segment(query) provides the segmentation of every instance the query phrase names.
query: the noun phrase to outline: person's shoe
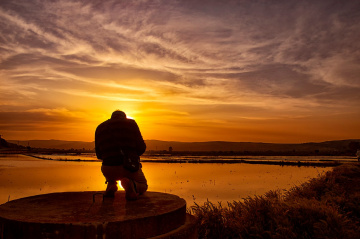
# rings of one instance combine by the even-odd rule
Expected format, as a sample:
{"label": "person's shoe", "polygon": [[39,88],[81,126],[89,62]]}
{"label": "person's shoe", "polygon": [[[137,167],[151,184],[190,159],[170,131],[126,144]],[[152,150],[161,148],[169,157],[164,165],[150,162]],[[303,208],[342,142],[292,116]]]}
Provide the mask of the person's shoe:
{"label": "person's shoe", "polygon": [[129,201],[136,200],[137,200],[139,193],[137,193],[134,182],[131,180],[127,178],[123,178],[121,181],[121,184],[124,189],[126,194],[125,195],[126,200],[131,200]]}
{"label": "person's shoe", "polygon": [[118,189],[116,181],[115,183],[111,183],[109,182],[106,189],[105,194],[104,192],[104,197],[114,197],[115,195],[115,193]]}

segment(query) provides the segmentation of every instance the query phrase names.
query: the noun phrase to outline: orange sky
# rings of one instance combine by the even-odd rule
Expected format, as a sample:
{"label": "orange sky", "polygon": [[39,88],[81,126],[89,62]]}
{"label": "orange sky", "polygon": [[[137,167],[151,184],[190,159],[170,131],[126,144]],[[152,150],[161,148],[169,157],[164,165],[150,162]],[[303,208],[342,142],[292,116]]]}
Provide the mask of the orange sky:
{"label": "orange sky", "polygon": [[96,126],[110,117],[113,110],[120,109],[136,120],[145,139],[180,141],[243,141],[297,143],[341,139],[360,139],[360,42],[360,16],[360,3],[356,1],[341,2],[328,0],[318,1],[227,1],[220,3],[216,1],[121,1],[19,1],[0,2],[0,133],[3,138],[11,140],[50,139],[93,141]]}

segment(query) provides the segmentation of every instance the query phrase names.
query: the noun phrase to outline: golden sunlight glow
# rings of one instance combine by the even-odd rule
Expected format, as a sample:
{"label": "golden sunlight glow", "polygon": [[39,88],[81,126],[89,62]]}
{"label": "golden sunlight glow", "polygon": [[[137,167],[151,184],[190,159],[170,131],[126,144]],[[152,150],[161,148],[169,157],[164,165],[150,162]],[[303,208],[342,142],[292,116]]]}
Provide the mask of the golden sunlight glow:
{"label": "golden sunlight glow", "polygon": [[124,189],[121,184],[121,181],[117,181],[118,188],[122,190],[124,190]]}
{"label": "golden sunlight glow", "polygon": [[[100,2],[104,6],[99,8],[91,1],[85,4],[69,0],[53,2],[41,1],[37,4],[2,4],[0,8],[0,24],[7,27],[0,29],[5,40],[2,46],[0,80],[0,135],[9,140],[49,139],[93,141],[95,128],[102,122],[110,118],[113,111],[117,109],[124,111],[129,118],[136,120],[144,139],[153,139],[173,141],[248,141],[283,143],[295,143],[358,138],[360,133],[360,111],[358,94],[360,87],[358,77],[359,42],[355,37],[360,24],[352,18],[353,4],[344,3],[340,11],[331,6],[331,1],[322,1],[310,4],[314,11],[319,12],[320,19],[311,12],[302,12],[309,4],[301,1],[288,5],[281,1],[265,7],[263,2],[246,0],[242,3],[208,4],[206,14],[198,14],[200,3],[186,4],[176,1],[158,2],[151,4],[144,2],[143,14],[138,14],[138,4],[128,4],[111,0]],[[79,9],[86,5],[85,10],[79,14]],[[236,14],[247,10],[249,14]],[[43,29],[56,29],[52,33]],[[42,14],[37,14],[38,9],[42,9]]]}

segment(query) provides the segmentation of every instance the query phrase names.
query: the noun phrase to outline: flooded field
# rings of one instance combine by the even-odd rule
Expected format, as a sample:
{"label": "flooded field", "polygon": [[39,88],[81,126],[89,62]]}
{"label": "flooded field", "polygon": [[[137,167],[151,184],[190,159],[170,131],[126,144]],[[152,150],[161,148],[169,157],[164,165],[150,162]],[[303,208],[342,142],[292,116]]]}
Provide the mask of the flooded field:
{"label": "flooded field", "polygon": [[[355,156],[351,157],[352,156],[176,156],[168,154],[164,154],[162,155],[145,155],[141,156],[141,160],[149,161],[153,160],[154,161],[185,161],[189,162],[196,161],[209,161],[222,160],[229,161],[233,160],[235,161],[239,160],[266,161],[277,161],[290,162],[294,161],[309,162],[324,162],[328,161],[351,162],[356,162],[357,160]],[[38,157],[44,159],[48,159],[66,161],[99,161],[96,157],[95,153],[84,153],[80,154],[33,154],[33,156]]]}
{"label": "flooded field", "polygon": [[[221,201],[225,206],[227,201],[240,200],[249,196],[261,195],[270,190],[287,190],[332,169],[331,167],[304,167],[269,165],[235,164],[205,163],[200,164],[184,163],[167,163],[145,162],[143,166],[143,170],[148,180],[149,190],[175,194],[183,198],[187,201],[188,206],[192,206],[195,202],[201,204],[207,200],[215,203]],[[101,162],[91,161],[65,161],[45,160],[23,155],[0,155],[0,204],[22,197],[55,192],[72,191],[101,191],[105,189],[105,180],[100,170]],[[93,156],[82,156],[96,160]],[[80,156],[73,156],[75,160]]]}

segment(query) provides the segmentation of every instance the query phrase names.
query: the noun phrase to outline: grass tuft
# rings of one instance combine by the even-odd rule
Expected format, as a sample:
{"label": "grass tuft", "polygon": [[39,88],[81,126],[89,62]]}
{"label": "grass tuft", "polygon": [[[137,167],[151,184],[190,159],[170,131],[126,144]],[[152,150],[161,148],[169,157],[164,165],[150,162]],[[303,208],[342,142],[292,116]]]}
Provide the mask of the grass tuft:
{"label": "grass tuft", "polygon": [[199,238],[274,238],[279,239],[304,238],[360,238],[360,165],[349,165],[338,166],[331,171],[297,187],[295,187],[286,193],[282,193],[279,191],[270,191],[264,195],[245,198],[243,201],[238,201],[228,202],[228,207],[224,207],[219,203],[216,205],[208,201],[201,206],[197,204],[191,208],[191,212],[197,217],[197,222]]}

